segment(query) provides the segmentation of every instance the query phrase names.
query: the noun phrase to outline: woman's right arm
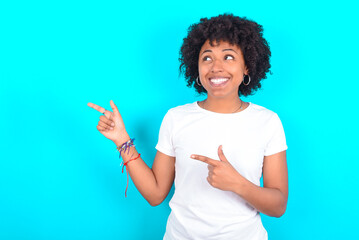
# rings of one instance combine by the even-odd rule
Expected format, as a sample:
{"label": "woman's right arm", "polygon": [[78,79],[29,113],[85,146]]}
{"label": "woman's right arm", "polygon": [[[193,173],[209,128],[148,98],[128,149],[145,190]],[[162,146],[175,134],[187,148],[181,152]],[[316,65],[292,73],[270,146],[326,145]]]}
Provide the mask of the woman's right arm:
{"label": "woman's right arm", "polygon": [[[173,183],[175,174],[175,158],[157,151],[152,169],[148,167],[141,157],[128,163],[126,167],[129,174],[136,187],[144,198],[153,206],[159,205],[167,196]],[[130,138],[126,130],[121,116],[116,105],[112,101],[110,102],[113,112],[108,111],[101,107],[92,103],[87,104],[92,108],[102,113],[103,113],[98,124],[97,129],[106,137],[114,142],[117,147],[130,140]],[[136,158],[139,154],[135,147],[131,147],[129,152],[122,152],[121,156],[124,162],[125,163],[131,159]]]}
{"label": "woman's right arm", "polygon": [[[136,187],[144,198],[153,206],[159,205],[166,197],[170,190],[174,180],[175,170],[174,166],[175,158],[162,153],[158,151],[157,152],[152,168],[152,169],[148,167],[146,163],[140,158],[130,162],[126,166],[131,178],[134,183]],[[129,155],[121,154],[125,162],[129,160],[129,156],[138,156],[137,150],[135,148],[131,148]]]}

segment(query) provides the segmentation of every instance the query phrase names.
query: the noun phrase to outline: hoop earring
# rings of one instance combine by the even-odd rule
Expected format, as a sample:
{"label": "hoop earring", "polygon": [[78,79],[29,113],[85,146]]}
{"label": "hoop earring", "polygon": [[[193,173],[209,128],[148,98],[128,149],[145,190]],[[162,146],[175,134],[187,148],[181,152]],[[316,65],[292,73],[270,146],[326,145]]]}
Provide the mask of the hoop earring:
{"label": "hoop earring", "polygon": [[[247,86],[250,84],[251,80],[250,76],[248,75],[244,75],[243,82],[244,85]],[[247,83],[244,82],[246,81],[244,81],[246,76],[248,76],[248,80],[249,79]]]}
{"label": "hoop earring", "polygon": [[198,86],[202,86],[199,82],[199,77],[197,77],[196,80],[196,82]]}

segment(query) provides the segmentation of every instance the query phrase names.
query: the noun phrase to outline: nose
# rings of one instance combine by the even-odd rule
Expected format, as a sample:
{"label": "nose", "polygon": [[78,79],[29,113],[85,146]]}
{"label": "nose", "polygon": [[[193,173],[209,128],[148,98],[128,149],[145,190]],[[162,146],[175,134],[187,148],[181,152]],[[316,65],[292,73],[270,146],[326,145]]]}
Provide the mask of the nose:
{"label": "nose", "polygon": [[214,72],[221,72],[223,69],[223,64],[221,60],[217,59],[216,58],[213,62],[211,71]]}

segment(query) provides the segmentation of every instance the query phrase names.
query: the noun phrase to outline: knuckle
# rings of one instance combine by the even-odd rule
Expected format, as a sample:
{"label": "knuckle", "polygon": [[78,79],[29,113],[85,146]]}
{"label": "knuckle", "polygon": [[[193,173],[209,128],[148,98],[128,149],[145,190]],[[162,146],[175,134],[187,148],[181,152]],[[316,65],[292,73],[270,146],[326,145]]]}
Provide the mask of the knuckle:
{"label": "knuckle", "polygon": [[103,121],[102,120],[99,124],[103,127],[105,127],[105,128],[109,127],[107,123]]}
{"label": "knuckle", "polygon": [[100,120],[105,122],[108,121],[107,117],[105,115],[101,115],[100,118]]}

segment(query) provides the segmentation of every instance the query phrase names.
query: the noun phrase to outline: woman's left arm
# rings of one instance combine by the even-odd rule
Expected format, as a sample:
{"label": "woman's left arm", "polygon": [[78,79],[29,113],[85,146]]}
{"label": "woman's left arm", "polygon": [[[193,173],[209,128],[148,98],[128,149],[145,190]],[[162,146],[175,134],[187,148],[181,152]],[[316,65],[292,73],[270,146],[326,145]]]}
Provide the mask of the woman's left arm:
{"label": "woman's left arm", "polygon": [[263,169],[263,187],[257,186],[239,174],[224,156],[221,145],[218,150],[220,161],[211,159],[207,157],[198,155],[192,155],[191,158],[207,163],[209,172],[207,180],[212,186],[222,190],[235,192],[260,212],[270,216],[279,217],[283,215],[286,209],[288,196],[288,173],[286,159],[286,150],[269,156],[264,156]]}
{"label": "woman's left arm", "polygon": [[263,187],[258,186],[249,181],[242,176],[240,176],[238,183],[238,187],[233,190],[259,211],[267,215],[271,216],[278,217],[282,216],[285,212],[287,204],[288,194],[288,173],[286,159],[286,151],[284,151],[268,156],[264,156],[263,169]]}

